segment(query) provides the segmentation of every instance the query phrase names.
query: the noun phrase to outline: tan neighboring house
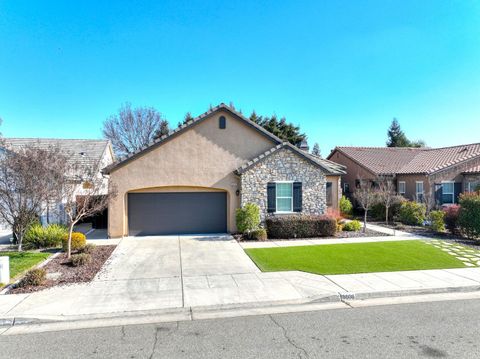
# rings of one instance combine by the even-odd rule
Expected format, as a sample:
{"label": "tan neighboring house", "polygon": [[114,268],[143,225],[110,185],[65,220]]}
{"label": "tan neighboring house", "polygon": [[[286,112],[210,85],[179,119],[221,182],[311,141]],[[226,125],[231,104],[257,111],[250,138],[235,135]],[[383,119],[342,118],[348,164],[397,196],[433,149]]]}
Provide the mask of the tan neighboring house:
{"label": "tan neighboring house", "polygon": [[226,105],[221,104],[192,120],[138,152],[106,168],[103,172],[110,175],[110,183],[119,193],[109,206],[109,223],[108,228],[110,237],[186,233],[220,233],[236,231],[235,214],[236,209],[249,202],[258,204],[261,210],[261,217],[291,213],[324,214],[329,206],[337,208],[340,194],[340,176],[345,173],[343,166],[312,155],[280,139]]}
{"label": "tan neighboring house", "polygon": [[342,176],[342,187],[346,195],[351,195],[358,184],[359,178],[375,182],[379,177],[388,176],[394,179],[398,193],[410,200],[417,200],[422,201],[429,200],[438,205],[445,205],[458,203],[458,197],[460,193],[474,191],[480,184],[480,143],[440,148],[400,148],[378,147],[336,147],[327,158],[345,166],[347,173]]}

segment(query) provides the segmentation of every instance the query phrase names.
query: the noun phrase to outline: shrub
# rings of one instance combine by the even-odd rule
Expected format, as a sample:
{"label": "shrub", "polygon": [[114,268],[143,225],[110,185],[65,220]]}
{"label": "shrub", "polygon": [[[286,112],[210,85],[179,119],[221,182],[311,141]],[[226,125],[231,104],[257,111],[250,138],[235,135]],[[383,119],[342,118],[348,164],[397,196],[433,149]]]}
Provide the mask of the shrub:
{"label": "shrub", "polygon": [[247,233],[254,230],[259,228],[260,222],[260,210],[259,206],[253,203],[246,203],[243,207],[236,210],[236,222],[238,231],[242,233]]}
{"label": "shrub", "polygon": [[[75,251],[83,249],[86,245],[86,238],[84,234],[80,232],[73,232],[72,234],[71,245],[71,249]],[[67,251],[68,245],[68,234],[62,238],[62,246],[64,251]]]}
{"label": "shrub", "polygon": [[431,222],[430,226],[433,231],[438,232],[444,232],[445,230],[445,212],[440,210],[435,210],[430,212],[429,217],[430,222]]}
{"label": "shrub", "polygon": [[337,223],[334,218],[324,215],[286,215],[284,216],[280,216],[268,217],[266,220],[267,233],[269,238],[284,238],[282,239],[297,238],[320,237],[332,236],[336,233]]}
{"label": "shrub", "polygon": [[422,225],[426,218],[426,207],[424,204],[412,201],[407,201],[402,203],[400,208],[399,215],[399,219],[402,223],[410,225]]}
{"label": "shrub", "polygon": [[458,226],[458,218],[460,209],[460,205],[455,204],[443,207],[443,210],[445,214],[445,220],[446,228],[449,230],[453,233],[457,232]]}
{"label": "shrub", "polygon": [[257,229],[250,232],[249,237],[250,239],[260,241],[266,241],[267,239],[267,232],[265,229],[261,228],[259,229]]}
{"label": "shrub", "polygon": [[360,222],[360,221],[357,220],[353,220],[349,222],[348,222],[343,225],[343,230],[345,231],[349,231],[356,232],[361,230],[362,226]]}
{"label": "shrub", "polygon": [[342,216],[347,217],[351,216],[353,211],[353,206],[350,200],[344,195],[341,198],[339,203],[340,213]]}
{"label": "shrub", "polygon": [[79,250],[79,252],[84,253],[92,254],[95,250],[96,246],[97,245],[89,243],[84,246],[84,247]]}
{"label": "shrub", "polygon": [[78,253],[80,254],[75,254],[71,256],[71,262],[72,266],[76,267],[85,265],[91,262],[92,260],[92,258],[90,254],[86,253]]}
{"label": "shrub", "polygon": [[458,219],[458,225],[461,232],[465,236],[470,239],[476,239],[480,238],[480,193],[464,193],[460,195],[460,209]]}
{"label": "shrub", "polygon": [[[385,221],[386,212],[385,205],[382,203],[377,201],[377,202],[373,204],[369,212],[372,219],[379,221]],[[392,199],[392,203],[389,209],[389,213],[388,217],[389,221],[392,221],[399,216],[400,209],[403,202],[406,202],[399,197],[401,196],[397,196]]]}
{"label": "shrub", "polygon": [[60,245],[62,239],[68,232],[65,226],[60,225],[56,224],[51,224],[45,227],[44,227],[39,223],[33,223],[27,230],[25,234],[24,241],[24,247],[27,249],[34,249],[56,247]]}
{"label": "shrub", "polygon": [[18,284],[18,287],[33,286],[39,286],[43,284],[45,282],[46,278],[46,270],[42,268],[35,268],[37,269],[32,269],[28,271]]}

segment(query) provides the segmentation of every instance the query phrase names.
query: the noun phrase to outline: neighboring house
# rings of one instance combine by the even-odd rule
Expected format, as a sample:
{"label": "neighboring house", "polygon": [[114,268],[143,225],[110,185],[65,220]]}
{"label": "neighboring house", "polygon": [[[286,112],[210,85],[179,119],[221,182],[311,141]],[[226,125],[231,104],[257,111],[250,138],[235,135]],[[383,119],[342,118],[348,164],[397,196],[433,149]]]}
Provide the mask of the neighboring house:
{"label": "neighboring house", "polygon": [[259,204],[262,220],[268,215],[291,213],[324,214],[329,206],[337,209],[340,194],[340,175],[345,173],[342,166],[312,155],[280,139],[226,105],[221,104],[187,123],[138,152],[106,168],[104,172],[110,175],[110,182],[117,190],[118,195],[111,202],[109,208],[109,236],[191,233],[236,232],[235,210],[248,202]]}
{"label": "neighboring house", "polygon": [[[108,190],[108,178],[103,175],[101,170],[114,162],[114,154],[110,141],[106,140],[74,139],[58,139],[36,138],[4,138],[6,148],[14,151],[26,146],[31,146],[39,148],[48,148],[52,146],[58,146],[70,159],[83,168],[97,173],[105,178],[105,195]],[[40,219],[43,224],[52,223],[65,223],[66,219],[64,211],[64,200],[60,201],[55,200],[45,204],[44,210],[40,215]],[[94,227],[106,227],[107,216],[106,212],[88,220],[93,222]],[[84,183],[79,185],[75,194],[76,198],[82,195],[83,186],[88,185]]]}
{"label": "neighboring house", "polygon": [[360,179],[375,181],[380,177],[389,176],[394,180],[398,193],[411,200],[426,201],[440,205],[457,203],[459,193],[473,191],[480,183],[480,144],[469,144],[457,146],[440,148],[401,148],[379,147],[336,147],[327,158],[346,166],[347,174],[341,177],[344,193],[348,195],[353,193]]}

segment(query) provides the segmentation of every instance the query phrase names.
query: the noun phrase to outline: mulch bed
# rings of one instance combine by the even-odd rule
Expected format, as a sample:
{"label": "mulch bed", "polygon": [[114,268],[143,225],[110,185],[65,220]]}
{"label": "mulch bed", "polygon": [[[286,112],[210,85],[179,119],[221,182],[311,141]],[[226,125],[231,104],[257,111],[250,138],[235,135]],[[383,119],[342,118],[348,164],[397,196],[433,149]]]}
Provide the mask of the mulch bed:
{"label": "mulch bed", "polygon": [[83,266],[74,267],[69,262],[65,253],[62,253],[54,258],[43,267],[48,273],[60,273],[59,277],[55,279],[47,279],[43,285],[39,286],[15,287],[9,290],[7,294],[31,293],[55,286],[74,284],[75,283],[90,282],[100,270],[115,248],[115,244],[114,245],[97,246],[91,254],[92,258],[91,262]]}

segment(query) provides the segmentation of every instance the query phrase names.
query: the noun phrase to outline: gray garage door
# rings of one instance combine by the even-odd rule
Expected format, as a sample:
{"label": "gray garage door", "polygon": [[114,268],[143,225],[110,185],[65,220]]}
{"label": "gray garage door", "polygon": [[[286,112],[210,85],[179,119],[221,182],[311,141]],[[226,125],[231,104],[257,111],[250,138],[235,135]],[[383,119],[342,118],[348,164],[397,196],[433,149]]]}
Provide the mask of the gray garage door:
{"label": "gray garage door", "polygon": [[225,233],[227,229],[226,226],[226,193],[222,192],[175,192],[171,193],[132,193],[128,194],[128,213],[129,235],[133,236],[152,235],[179,234],[210,233]]}

